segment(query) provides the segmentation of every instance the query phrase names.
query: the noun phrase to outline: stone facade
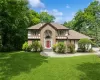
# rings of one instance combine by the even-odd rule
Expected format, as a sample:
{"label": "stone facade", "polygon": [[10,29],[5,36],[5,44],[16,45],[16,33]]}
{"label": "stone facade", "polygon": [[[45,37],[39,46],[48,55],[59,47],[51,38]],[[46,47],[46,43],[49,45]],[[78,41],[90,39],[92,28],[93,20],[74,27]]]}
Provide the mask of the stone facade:
{"label": "stone facade", "polygon": [[[57,36],[56,30],[49,25],[48,25],[42,29],[40,33],[40,38],[41,36],[40,40],[43,47],[44,46],[45,40],[45,31],[49,30],[50,32],[51,30],[52,37],[51,35],[52,44],[56,44],[56,34]],[[51,46],[52,48],[52,45]]]}

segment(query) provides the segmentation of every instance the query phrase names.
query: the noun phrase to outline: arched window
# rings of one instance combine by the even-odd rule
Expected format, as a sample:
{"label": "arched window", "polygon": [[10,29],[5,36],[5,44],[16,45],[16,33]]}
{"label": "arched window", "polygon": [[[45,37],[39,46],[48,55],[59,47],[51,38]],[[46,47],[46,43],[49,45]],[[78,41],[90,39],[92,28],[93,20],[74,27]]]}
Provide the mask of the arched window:
{"label": "arched window", "polygon": [[44,36],[45,34],[45,38],[51,38],[52,36],[52,32],[50,30],[46,30]]}

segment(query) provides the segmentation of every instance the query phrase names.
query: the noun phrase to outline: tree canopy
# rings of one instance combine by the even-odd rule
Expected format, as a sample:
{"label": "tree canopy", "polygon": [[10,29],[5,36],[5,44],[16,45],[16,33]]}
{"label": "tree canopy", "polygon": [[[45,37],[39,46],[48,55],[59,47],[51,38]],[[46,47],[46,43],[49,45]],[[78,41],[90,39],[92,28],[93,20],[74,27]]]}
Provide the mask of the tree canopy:
{"label": "tree canopy", "polygon": [[2,48],[0,49],[1,51],[5,51],[20,50],[22,46],[22,45],[27,39],[27,28],[33,25],[37,24],[41,22],[53,22],[55,18],[55,17],[45,12],[39,13],[35,11],[30,9],[28,5],[29,5],[28,2],[28,0],[1,0],[0,3],[0,35],[1,37],[0,42],[2,42]]}
{"label": "tree canopy", "polygon": [[70,28],[82,33],[87,35],[95,39],[95,42],[98,43],[96,44],[100,46],[100,3],[98,1],[94,1],[92,2],[91,2],[89,6],[83,10],[79,10],[76,14],[72,21],[66,22],[65,21],[64,26],[67,26],[65,27],[69,26]]}
{"label": "tree canopy", "polygon": [[55,18],[54,16],[49,14],[46,12],[41,12],[40,15],[40,21],[46,23],[54,22]]}

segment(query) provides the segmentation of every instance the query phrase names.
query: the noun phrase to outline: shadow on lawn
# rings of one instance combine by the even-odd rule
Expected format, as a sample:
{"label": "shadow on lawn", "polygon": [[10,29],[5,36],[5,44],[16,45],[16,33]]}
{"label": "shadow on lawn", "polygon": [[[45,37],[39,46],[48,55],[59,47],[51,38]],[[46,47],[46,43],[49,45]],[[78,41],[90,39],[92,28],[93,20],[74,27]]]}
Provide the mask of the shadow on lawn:
{"label": "shadow on lawn", "polygon": [[47,58],[46,57],[42,57],[38,54],[40,53],[31,53],[19,52],[21,53],[17,53],[5,54],[7,53],[0,54],[0,80],[10,80],[11,78],[11,77],[19,75],[21,72],[26,72],[27,74],[30,70],[35,68],[41,65],[43,62],[47,62]]}
{"label": "shadow on lawn", "polygon": [[85,74],[81,75],[80,76],[80,80],[100,80],[100,63],[84,63],[82,64],[77,66],[77,69],[83,72]]}

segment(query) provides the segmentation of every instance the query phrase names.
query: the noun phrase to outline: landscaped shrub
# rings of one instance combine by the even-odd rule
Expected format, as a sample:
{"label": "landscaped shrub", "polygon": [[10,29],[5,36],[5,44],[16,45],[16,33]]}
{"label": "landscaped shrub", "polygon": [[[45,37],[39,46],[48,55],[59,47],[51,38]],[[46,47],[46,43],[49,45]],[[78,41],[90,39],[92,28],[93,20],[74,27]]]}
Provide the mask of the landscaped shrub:
{"label": "landscaped shrub", "polygon": [[28,44],[28,42],[25,42],[22,47],[22,50],[27,51],[29,47]]}
{"label": "landscaped shrub", "polygon": [[28,45],[28,47],[26,51],[30,52],[32,49],[32,45]]}
{"label": "landscaped shrub", "polygon": [[86,52],[89,51],[89,46],[93,43],[90,39],[84,38],[85,39],[80,39],[78,42],[79,48],[80,48],[82,52]]}
{"label": "landscaped shrub", "polygon": [[65,53],[66,51],[66,47],[64,43],[63,42],[59,42],[57,45],[57,52],[60,53]]}
{"label": "landscaped shrub", "polygon": [[36,41],[32,43],[32,51],[36,52],[40,52],[43,51],[43,48],[41,44],[37,41]]}
{"label": "landscaped shrub", "polygon": [[41,44],[40,45],[40,52],[44,51],[43,50],[43,48]]}
{"label": "landscaped shrub", "polygon": [[70,44],[67,45],[67,49],[69,53],[75,53],[75,45],[70,43]]}
{"label": "landscaped shrub", "polygon": [[57,44],[54,44],[53,47],[53,51],[56,52],[57,52]]}
{"label": "landscaped shrub", "polygon": [[93,48],[89,49],[89,52],[96,52],[92,49]]}

